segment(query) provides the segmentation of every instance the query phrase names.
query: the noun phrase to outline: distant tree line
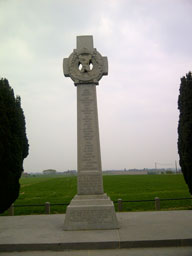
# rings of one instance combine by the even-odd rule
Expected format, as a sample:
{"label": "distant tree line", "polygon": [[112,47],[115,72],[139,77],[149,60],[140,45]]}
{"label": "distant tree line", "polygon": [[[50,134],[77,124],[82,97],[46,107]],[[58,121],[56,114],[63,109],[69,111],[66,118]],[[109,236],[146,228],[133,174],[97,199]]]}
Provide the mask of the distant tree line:
{"label": "distant tree line", "polygon": [[4,212],[17,198],[19,194],[20,185],[19,180],[23,171],[23,160],[27,157],[29,148],[28,141],[26,134],[25,119],[23,111],[21,107],[21,98],[18,96],[15,97],[13,89],[11,88],[7,79],[0,79],[0,213]]}
{"label": "distant tree line", "polygon": [[57,171],[53,169],[46,169],[48,170],[44,170],[43,173],[43,174],[48,175],[55,175]]}

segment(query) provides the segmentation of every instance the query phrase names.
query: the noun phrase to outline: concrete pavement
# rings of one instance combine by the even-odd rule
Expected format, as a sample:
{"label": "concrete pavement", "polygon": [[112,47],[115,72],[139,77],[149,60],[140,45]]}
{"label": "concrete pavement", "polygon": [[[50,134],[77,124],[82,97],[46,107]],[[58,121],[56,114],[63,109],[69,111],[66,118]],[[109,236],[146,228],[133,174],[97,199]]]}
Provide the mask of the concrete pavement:
{"label": "concrete pavement", "polygon": [[[81,251],[73,251],[76,250],[82,250],[86,252],[83,255],[97,255],[97,251],[93,254],[93,250],[110,249],[110,250],[104,250],[105,254],[102,255],[122,255],[129,247],[129,252],[133,251],[133,255],[140,255],[139,249],[132,248],[143,248],[141,256],[147,250],[147,246],[151,250],[157,250],[154,247],[164,247],[171,254],[166,254],[162,253],[162,255],[173,255],[171,251],[171,247],[177,247],[176,250],[181,251],[192,254],[192,211],[171,211],[137,212],[117,213],[117,217],[121,228],[117,230],[102,230],[80,231],[63,231],[64,215],[41,215],[0,217],[0,251],[4,255],[11,255],[11,251],[16,256],[16,251],[25,251],[25,255],[37,255],[35,251],[41,251],[41,256],[44,251],[65,251],[64,255],[81,255]],[[156,248],[160,254],[163,249],[164,248]],[[110,253],[111,249],[115,249],[112,254]],[[190,255],[181,253],[177,255]],[[67,250],[72,250],[69,254]],[[90,251],[92,254],[88,254]],[[20,252],[18,255],[22,255]],[[145,255],[151,255],[149,253]],[[53,255],[58,255],[54,253]]]}

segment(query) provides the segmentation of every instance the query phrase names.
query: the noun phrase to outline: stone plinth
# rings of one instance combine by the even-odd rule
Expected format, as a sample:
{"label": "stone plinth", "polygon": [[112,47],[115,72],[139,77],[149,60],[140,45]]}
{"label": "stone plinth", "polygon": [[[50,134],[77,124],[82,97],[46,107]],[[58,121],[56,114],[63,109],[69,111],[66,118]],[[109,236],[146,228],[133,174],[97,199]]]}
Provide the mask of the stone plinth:
{"label": "stone plinth", "polygon": [[114,209],[113,203],[110,199],[105,193],[101,195],[76,195],[71,202],[67,209],[64,228],[66,230],[81,230],[102,229],[115,229],[119,227]]}

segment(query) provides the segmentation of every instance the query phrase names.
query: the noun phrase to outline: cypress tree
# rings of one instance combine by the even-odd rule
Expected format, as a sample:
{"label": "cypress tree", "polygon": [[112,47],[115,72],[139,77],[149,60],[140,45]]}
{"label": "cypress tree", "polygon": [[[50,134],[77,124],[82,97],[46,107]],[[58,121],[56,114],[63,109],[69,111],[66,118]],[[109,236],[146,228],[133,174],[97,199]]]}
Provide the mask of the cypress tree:
{"label": "cypress tree", "polygon": [[181,78],[180,90],[180,94],[178,100],[178,108],[180,112],[179,118],[178,131],[178,151],[180,160],[180,164],[182,172],[184,176],[185,181],[188,186],[190,194],[192,194],[192,75],[190,71],[186,76]]}
{"label": "cypress tree", "polygon": [[25,119],[23,111],[21,107],[21,100],[19,96],[15,97],[13,89],[11,88],[7,79],[1,79],[0,82],[0,213],[4,212],[17,198],[19,194],[20,185],[19,180],[23,171],[23,162],[24,158],[28,156],[28,148],[29,148],[27,136],[26,137]]}

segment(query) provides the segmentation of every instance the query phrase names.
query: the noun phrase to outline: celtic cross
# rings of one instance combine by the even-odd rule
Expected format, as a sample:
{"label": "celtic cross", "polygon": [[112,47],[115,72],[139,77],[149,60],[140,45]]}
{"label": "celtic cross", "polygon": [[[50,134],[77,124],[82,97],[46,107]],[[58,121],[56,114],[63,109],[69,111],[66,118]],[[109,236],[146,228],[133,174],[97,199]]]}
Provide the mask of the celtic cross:
{"label": "celtic cross", "polygon": [[63,65],[64,74],[66,77],[70,77],[74,81],[75,85],[82,84],[98,84],[98,82],[102,77],[103,75],[107,75],[108,73],[108,64],[107,57],[102,57],[100,53],[94,48],[93,47],[93,37],[91,36],[77,36],[77,49],[74,49],[72,54],[68,58],[64,58]]}

